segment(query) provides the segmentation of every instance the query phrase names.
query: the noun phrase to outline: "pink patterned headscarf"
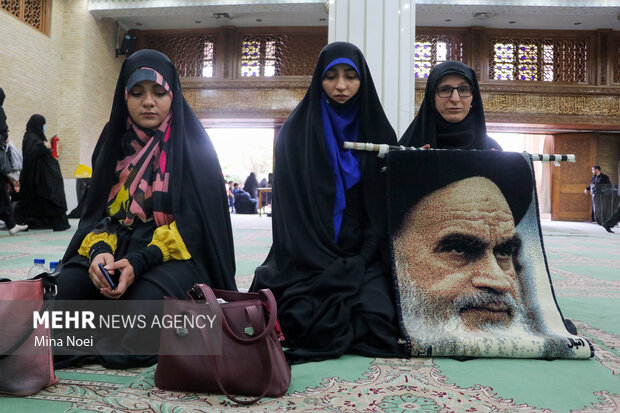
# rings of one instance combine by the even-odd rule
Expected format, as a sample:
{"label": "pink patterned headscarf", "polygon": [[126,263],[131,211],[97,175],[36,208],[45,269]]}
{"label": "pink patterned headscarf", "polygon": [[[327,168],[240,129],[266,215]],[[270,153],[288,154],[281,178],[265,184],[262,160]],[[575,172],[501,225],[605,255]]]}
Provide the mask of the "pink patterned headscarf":
{"label": "pink patterned headscarf", "polygon": [[[127,129],[122,140],[122,150],[121,159],[117,162],[116,169],[117,182],[111,189],[108,199],[108,210],[112,218],[121,221],[124,225],[129,226],[134,222],[135,216],[147,223],[153,218],[158,226],[169,224],[175,220],[170,208],[169,189],[169,167],[166,154],[171,133],[172,111],[156,129],[146,131],[140,127],[128,116],[127,123]],[[134,85],[143,80],[150,80],[154,81],[163,87],[172,95],[168,84],[160,73],[148,67],[141,67],[132,73],[128,81],[125,91],[125,97],[127,101],[128,93]]]}

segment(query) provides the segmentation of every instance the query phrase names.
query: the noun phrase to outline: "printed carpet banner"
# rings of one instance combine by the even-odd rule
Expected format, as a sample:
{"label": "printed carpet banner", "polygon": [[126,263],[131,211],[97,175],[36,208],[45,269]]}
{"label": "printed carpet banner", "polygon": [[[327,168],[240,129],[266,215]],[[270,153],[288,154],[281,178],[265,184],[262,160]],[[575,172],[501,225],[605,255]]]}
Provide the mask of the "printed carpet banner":
{"label": "printed carpet banner", "polygon": [[588,358],[593,356],[593,345],[586,339],[578,335],[572,323],[564,319],[555,298],[542,240],[532,163],[528,154],[511,152],[440,150],[396,151],[387,154],[388,215],[393,257],[393,265],[401,325],[413,356],[544,358]]}

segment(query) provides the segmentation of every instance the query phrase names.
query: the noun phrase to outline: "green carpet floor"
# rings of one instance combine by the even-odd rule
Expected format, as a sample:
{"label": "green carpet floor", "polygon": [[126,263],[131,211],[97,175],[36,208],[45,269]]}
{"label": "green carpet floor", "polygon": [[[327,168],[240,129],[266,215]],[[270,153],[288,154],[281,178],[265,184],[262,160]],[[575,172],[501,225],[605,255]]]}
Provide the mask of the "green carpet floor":
{"label": "green carpet floor", "polygon": [[[554,287],[562,312],[575,322],[580,334],[592,340],[597,355],[589,360],[554,360],[475,359],[462,362],[443,358],[379,359],[354,356],[293,367],[291,385],[287,395],[277,399],[264,399],[251,407],[237,407],[223,396],[163,391],[153,385],[154,367],[129,370],[108,370],[96,365],[56,371],[60,380],[58,384],[28,398],[0,397],[0,412],[162,412],[253,411],[322,411],[449,412],[620,412],[620,234],[608,234],[599,226],[583,223],[543,222],[544,243]],[[31,231],[10,237],[7,232],[0,233],[0,277],[24,275],[36,256],[55,261],[61,257],[72,233],[72,232]],[[248,288],[255,267],[260,264],[268,252],[271,241],[270,219],[266,217],[233,215],[238,286]]]}

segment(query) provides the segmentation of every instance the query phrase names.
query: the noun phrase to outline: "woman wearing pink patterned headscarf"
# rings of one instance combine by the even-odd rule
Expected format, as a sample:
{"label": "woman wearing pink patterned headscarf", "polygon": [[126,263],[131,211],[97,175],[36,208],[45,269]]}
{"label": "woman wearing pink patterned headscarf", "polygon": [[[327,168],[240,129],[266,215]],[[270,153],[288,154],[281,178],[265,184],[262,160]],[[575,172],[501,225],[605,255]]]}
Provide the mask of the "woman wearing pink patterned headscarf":
{"label": "woman wearing pink patterned headscarf", "polygon": [[[117,85],[110,119],[99,139],[92,158],[93,178],[79,226],[63,258],[63,269],[59,277],[58,300],[122,299],[127,300],[162,300],[164,296],[182,298],[195,283],[205,283],[215,288],[235,290],[234,274],[235,268],[231,225],[219,162],[211,141],[183,96],[177,71],[166,56],[154,50],[140,50],[124,61]],[[156,356],[105,355],[108,349],[96,348],[97,360],[105,365],[117,367],[154,364]],[[116,288],[111,287],[100,269],[99,263],[109,272]],[[131,346],[133,337],[129,334],[121,339],[123,349]]]}

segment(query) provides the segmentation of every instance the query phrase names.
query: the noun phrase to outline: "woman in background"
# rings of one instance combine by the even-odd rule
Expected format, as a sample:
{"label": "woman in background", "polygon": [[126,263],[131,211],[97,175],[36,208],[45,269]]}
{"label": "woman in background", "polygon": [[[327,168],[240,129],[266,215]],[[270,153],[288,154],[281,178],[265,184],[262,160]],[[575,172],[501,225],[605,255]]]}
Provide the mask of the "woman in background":
{"label": "woman in background", "polygon": [[399,144],[405,146],[426,147],[441,149],[490,149],[501,150],[501,146],[494,140],[487,135],[485,119],[482,100],[476,74],[469,66],[457,61],[446,61],[435,66],[431,71],[428,77],[424,97],[417,115],[409,127],[400,139]]}
{"label": "woman in background", "polygon": [[[0,176],[0,218],[4,221],[5,225],[11,236],[17,233],[28,229],[28,225],[20,225],[16,224],[11,203],[11,199],[7,185],[12,185],[15,191],[19,191],[19,182],[14,180],[11,176]],[[8,139],[8,134],[9,130],[6,121],[7,117],[3,108],[3,104],[6,96],[2,88],[0,88],[0,150],[6,150],[9,144]]]}
{"label": "woman in background", "polygon": [[16,206],[15,213],[16,219],[20,222],[25,222],[32,229],[52,229],[56,231],[63,231],[70,228],[66,213],[67,205],[64,188],[64,182],[58,161],[52,154],[49,143],[45,135],[45,119],[42,115],[34,114],[28,121],[22,143],[23,159],[23,167],[20,177],[20,186],[19,199]]}
{"label": "woman in background", "polygon": [[363,54],[355,45],[336,41],[326,46],[320,53],[310,86],[305,96],[283,125],[277,138],[273,187],[273,245],[265,263],[256,269],[252,289],[270,288],[278,300],[278,316],[286,339],[287,357],[294,363],[334,358],[346,353],[386,357],[403,355],[397,340],[400,336],[396,314],[387,229],[385,179],[382,169],[384,163],[373,153],[343,150],[343,140],[395,145],[396,138],[382,108]]}
{"label": "woman in background", "polygon": [[254,199],[257,199],[258,195],[258,187],[259,189],[258,181],[254,172],[251,172],[247,178],[244,184],[243,190],[249,193],[250,197]]}

